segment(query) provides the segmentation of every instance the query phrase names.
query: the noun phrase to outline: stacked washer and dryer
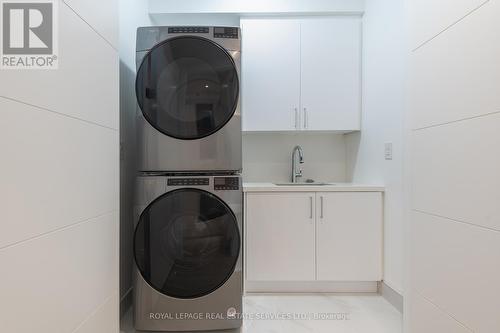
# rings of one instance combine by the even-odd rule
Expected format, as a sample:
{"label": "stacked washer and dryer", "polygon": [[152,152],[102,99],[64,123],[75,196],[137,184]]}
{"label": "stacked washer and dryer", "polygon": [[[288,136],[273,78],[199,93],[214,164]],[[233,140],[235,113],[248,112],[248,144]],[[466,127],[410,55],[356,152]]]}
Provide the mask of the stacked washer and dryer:
{"label": "stacked washer and dryer", "polygon": [[138,160],[139,174],[136,184],[134,251],[135,262],[134,277],[135,326],[137,330],[156,331],[186,331],[231,329],[241,327],[242,293],[242,189],[241,180],[242,158],[241,117],[239,103],[240,31],[234,27],[144,27],[137,30],[137,65],[136,92],[138,104]]}

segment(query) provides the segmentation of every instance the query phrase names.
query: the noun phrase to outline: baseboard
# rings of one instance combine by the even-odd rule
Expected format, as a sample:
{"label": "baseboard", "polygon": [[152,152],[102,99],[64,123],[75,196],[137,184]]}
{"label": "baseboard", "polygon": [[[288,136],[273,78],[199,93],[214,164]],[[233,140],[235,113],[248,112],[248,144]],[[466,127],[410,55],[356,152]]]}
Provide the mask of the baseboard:
{"label": "baseboard", "polygon": [[129,288],[121,298],[120,301],[120,320],[125,315],[132,305],[132,298],[133,294],[132,292],[132,288]]}
{"label": "baseboard", "polygon": [[278,281],[280,282],[272,281],[245,281],[245,293],[327,293],[376,293],[378,290],[378,282],[342,282],[320,281]]}
{"label": "baseboard", "polygon": [[383,297],[400,312],[403,313],[403,306],[404,302],[403,300],[403,296],[383,282],[379,282],[379,292],[381,295]]}

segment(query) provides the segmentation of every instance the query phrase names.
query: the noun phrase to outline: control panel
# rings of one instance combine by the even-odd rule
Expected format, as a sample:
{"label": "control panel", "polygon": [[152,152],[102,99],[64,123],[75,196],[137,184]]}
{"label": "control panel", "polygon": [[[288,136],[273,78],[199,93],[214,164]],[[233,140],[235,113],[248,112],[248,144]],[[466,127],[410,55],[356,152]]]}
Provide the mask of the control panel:
{"label": "control panel", "polygon": [[201,33],[209,33],[209,28],[207,27],[187,27],[189,26],[184,27],[180,26],[182,27],[169,27],[168,29],[168,33],[194,33],[192,34]]}
{"label": "control panel", "polygon": [[168,179],[167,184],[169,186],[195,186],[202,185],[208,186],[209,184],[209,178],[172,178]]}
{"label": "control panel", "polygon": [[216,38],[226,38],[237,39],[238,37],[238,28],[234,27],[214,27],[213,32],[213,36]]}
{"label": "control panel", "polygon": [[214,190],[239,190],[239,178],[237,177],[214,177]]}

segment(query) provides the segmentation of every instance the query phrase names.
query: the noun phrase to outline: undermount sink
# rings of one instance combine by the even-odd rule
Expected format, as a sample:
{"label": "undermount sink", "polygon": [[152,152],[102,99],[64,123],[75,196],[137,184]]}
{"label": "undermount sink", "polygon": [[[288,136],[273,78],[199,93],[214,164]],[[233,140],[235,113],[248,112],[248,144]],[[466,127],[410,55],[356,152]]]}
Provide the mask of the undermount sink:
{"label": "undermount sink", "polygon": [[332,183],[316,182],[311,182],[309,183],[305,182],[295,183],[289,182],[287,183],[274,183],[274,185],[279,186],[319,186],[336,185]]}

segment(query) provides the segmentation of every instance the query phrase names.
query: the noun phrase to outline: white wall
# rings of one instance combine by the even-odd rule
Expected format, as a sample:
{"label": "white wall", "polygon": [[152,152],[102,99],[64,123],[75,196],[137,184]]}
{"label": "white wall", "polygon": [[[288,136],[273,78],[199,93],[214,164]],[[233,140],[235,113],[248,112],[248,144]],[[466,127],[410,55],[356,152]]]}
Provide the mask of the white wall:
{"label": "white wall", "polygon": [[152,25],[148,13],[147,0],[119,0],[119,25],[120,29],[119,44],[120,68],[120,131],[121,159],[120,168],[121,172],[120,205],[120,284],[121,312],[123,313],[131,303],[133,252],[133,205],[134,183],[136,172],[135,158],[136,154],[135,135],[136,100],[135,89],[135,79],[136,67],[135,63],[136,33],[137,27]]}
{"label": "white wall", "polygon": [[[403,293],[403,269],[404,255],[403,238],[404,234],[403,211],[403,145],[403,119],[405,102],[404,87],[406,81],[405,42],[407,37],[405,33],[405,13],[403,0],[367,0],[363,22],[363,102],[362,129],[360,133],[353,133],[346,136],[348,159],[348,176],[353,182],[386,184],[385,201],[384,256],[384,282],[399,293]],[[393,160],[384,160],[384,143],[393,143]]]}
{"label": "white wall", "polygon": [[340,134],[295,133],[243,133],[243,178],[245,182],[289,182],[291,177],[291,154],[294,147],[299,144],[303,149],[304,155],[304,164],[300,165],[303,170],[303,181],[309,178],[319,181],[346,182],[346,154],[344,136]]}
{"label": "white wall", "polygon": [[327,13],[340,12],[358,13],[363,11],[365,0],[255,0],[251,1],[245,0],[220,0],[216,1],[196,0],[185,0],[181,1],[175,0],[149,0],[150,13],[154,14],[167,13],[242,13],[246,14],[257,13],[304,13],[313,12],[327,14]]}
{"label": "white wall", "polygon": [[407,326],[409,332],[478,332],[500,332],[500,283],[500,211],[498,203],[500,196],[500,130],[500,42],[498,38],[500,2],[496,0],[484,1],[453,1],[409,0],[409,12],[412,18],[411,63],[411,94],[409,102],[412,146],[410,158],[413,167],[411,175],[412,189],[411,219],[409,237],[411,247],[409,283],[410,297],[406,305],[408,314]]}
{"label": "white wall", "polygon": [[192,14],[170,14],[150,15],[151,19],[153,25],[164,26],[168,25],[181,26],[185,26],[190,25],[195,26],[199,25],[218,26],[240,26],[240,15],[236,14],[200,14],[194,13]]}
{"label": "white wall", "polygon": [[0,331],[21,333],[86,332],[101,333],[118,332],[118,161],[119,157],[118,92],[118,10],[117,1],[108,1],[104,4],[94,0],[67,0],[59,2],[59,70],[4,70],[0,75],[0,136],[2,159],[0,170],[0,197],[2,216],[0,227],[0,262],[2,266],[0,277]]}

